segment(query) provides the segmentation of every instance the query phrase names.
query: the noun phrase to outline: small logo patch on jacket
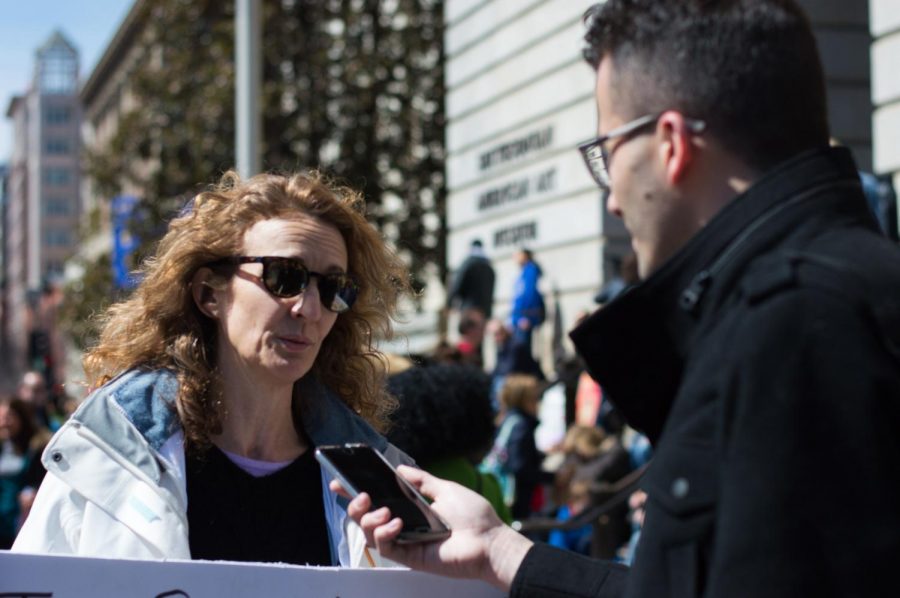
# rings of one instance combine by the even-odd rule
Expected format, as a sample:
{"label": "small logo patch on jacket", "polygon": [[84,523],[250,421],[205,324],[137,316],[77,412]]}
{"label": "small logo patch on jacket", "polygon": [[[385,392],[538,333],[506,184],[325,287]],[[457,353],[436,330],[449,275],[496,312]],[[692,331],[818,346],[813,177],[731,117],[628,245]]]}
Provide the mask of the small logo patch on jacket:
{"label": "small logo patch on jacket", "polygon": [[138,498],[134,496],[130,496],[128,502],[129,506],[130,506],[141,515],[149,522],[151,523],[156,520],[162,520],[159,516]]}

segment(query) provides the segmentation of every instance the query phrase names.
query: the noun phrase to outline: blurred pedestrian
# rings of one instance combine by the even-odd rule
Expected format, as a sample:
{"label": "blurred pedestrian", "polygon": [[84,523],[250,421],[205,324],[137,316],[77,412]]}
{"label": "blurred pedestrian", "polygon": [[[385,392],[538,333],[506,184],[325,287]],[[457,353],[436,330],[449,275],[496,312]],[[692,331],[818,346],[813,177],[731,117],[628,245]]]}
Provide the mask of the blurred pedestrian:
{"label": "blurred pedestrian", "polygon": [[507,376],[511,374],[527,374],[535,376],[542,381],[546,379],[538,362],[534,359],[530,347],[522,336],[517,336],[503,321],[493,320],[489,325],[496,350],[495,366],[492,375],[492,381],[491,396],[495,411],[500,411],[500,393]]}
{"label": "blurred pedestrian", "polygon": [[[554,486],[557,502],[568,507],[569,516],[573,516],[585,509],[604,502],[610,499],[609,487],[631,472],[629,456],[617,435],[607,433],[597,426],[573,426],[568,432],[563,444],[565,459],[555,474]],[[630,527],[626,520],[627,508],[623,505],[613,505],[589,531],[591,538],[587,546],[590,555],[602,558],[614,558],[617,550],[630,536]],[[580,497],[572,498],[571,493],[578,495],[583,486],[588,492],[586,505]],[[579,548],[586,548],[574,534],[566,541],[578,543]]]}
{"label": "blurred pedestrian", "polygon": [[546,308],[544,298],[538,287],[542,272],[541,268],[534,259],[533,252],[526,248],[520,248],[515,255],[515,259],[520,268],[515,284],[513,294],[510,321],[514,335],[521,337],[521,343],[528,347],[530,353],[533,330],[541,325],[546,318]]}
{"label": "blurred pedestrian", "polygon": [[600,482],[613,483],[625,476],[631,471],[629,456],[618,437],[607,433],[598,427],[576,425],[568,430],[563,443],[564,460],[555,475],[555,485],[560,502],[565,502],[570,485],[575,482],[587,482],[589,486]]}
{"label": "blurred pedestrian", "polygon": [[43,374],[37,371],[31,370],[23,374],[17,392],[17,396],[27,403],[31,405],[35,418],[40,425],[52,431],[58,430],[65,418],[58,410],[49,389]]}
{"label": "blurred pedestrian", "polygon": [[463,357],[459,347],[445,339],[441,339],[429,353],[426,357],[429,362],[444,364],[463,364]]}
{"label": "blurred pedestrian", "polygon": [[464,315],[459,323],[458,330],[460,337],[457,343],[457,348],[460,354],[462,362],[479,368],[483,368],[482,343],[486,326],[486,322],[479,317],[472,317],[469,315]]}
{"label": "blurred pedestrian", "polygon": [[499,474],[513,518],[525,519],[535,511],[534,506],[535,493],[543,478],[541,467],[544,456],[536,447],[535,432],[539,422],[537,416],[541,391],[541,382],[536,376],[524,374],[511,374],[506,377],[500,394],[501,404],[501,420],[493,446],[487,460],[489,470]]}
{"label": "blurred pedestrian", "polygon": [[448,306],[453,307],[459,311],[463,316],[473,311],[479,313],[483,322],[491,318],[493,303],[495,272],[484,250],[482,240],[476,239],[471,242],[469,254],[460,266],[454,276],[448,292]]}
{"label": "blurred pedestrian", "polygon": [[628,252],[618,263],[617,273],[605,284],[594,298],[595,302],[601,305],[607,304],[628,288],[639,282],[637,256],[632,252]]}
{"label": "blurred pedestrian", "polygon": [[406,268],[365,217],[360,194],[334,185],[318,174],[260,175],[244,180],[228,172],[217,186],[198,195],[168,229],[130,298],[108,309],[98,345],[85,354],[84,367],[94,391],[53,438],[43,460],[49,471],[14,548],[21,551],[121,558],[234,560],[344,566],[373,566],[379,558],[327,488],[328,476],[313,457],[314,446],[350,442],[370,443],[396,465],[410,460],[378,433],[394,403],[384,386],[384,364],[374,342],[391,333],[391,318],[400,295],[408,289]]}
{"label": "blurred pedestrian", "polygon": [[36,488],[40,485],[44,472],[40,459],[40,454],[49,438],[49,432],[37,422],[32,405],[17,397],[0,397],[0,549],[9,549],[22,523],[28,514]]}

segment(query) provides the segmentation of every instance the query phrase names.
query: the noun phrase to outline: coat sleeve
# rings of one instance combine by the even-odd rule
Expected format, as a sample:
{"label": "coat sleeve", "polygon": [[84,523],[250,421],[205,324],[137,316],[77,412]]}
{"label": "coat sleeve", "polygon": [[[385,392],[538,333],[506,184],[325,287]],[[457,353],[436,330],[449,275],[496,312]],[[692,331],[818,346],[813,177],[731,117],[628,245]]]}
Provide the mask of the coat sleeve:
{"label": "coat sleeve", "polygon": [[508,458],[505,469],[519,478],[531,482],[536,482],[540,480],[540,469],[542,457],[537,449],[534,437],[534,429],[523,419],[514,424],[507,442],[507,450]]}
{"label": "coat sleeve", "polygon": [[526,555],[513,581],[509,598],[617,598],[624,596],[629,567],[615,563],[593,559],[537,542]]}
{"label": "coat sleeve", "polygon": [[900,558],[900,363],[886,350],[875,322],[861,307],[837,295],[803,288],[781,293],[750,309],[730,335],[731,366],[720,414],[720,484],[707,596],[765,595],[796,596],[900,595],[900,580],[895,571]]}
{"label": "coat sleeve", "polygon": [[452,305],[456,301],[462,299],[462,290],[467,284],[467,279],[469,275],[470,267],[470,260],[467,258],[456,272],[452,278],[451,284],[447,294],[447,301],[448,305]]}
{"label": "coat sleeve", "polygon": [[77,554],[85,505],[85,499],[52,473],[47,473],[37,493],[33,506],[12,547],[12,551],[33,553],[70,555]]}

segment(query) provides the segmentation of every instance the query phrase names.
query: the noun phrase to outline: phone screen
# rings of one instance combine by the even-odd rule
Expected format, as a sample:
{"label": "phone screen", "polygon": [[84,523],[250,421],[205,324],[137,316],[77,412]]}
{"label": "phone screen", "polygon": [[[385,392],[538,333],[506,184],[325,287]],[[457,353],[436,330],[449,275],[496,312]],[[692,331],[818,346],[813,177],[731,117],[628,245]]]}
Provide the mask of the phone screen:
{"label": "phone screen", "polygon": [[401,538],[411,539],[415,538],[424,539],[444,537],[449,530],[430,508],[424,498],[420,495],[371,447],[364,445],[345,445],[341,446],[324,446],[317,449],[319,460],[335,474],[338,479],[350,486],[349,490],[354,493],[367,492],[373,502],[373,510],[386,506],[390,509],[392,516],[402,518],[404,526]]}

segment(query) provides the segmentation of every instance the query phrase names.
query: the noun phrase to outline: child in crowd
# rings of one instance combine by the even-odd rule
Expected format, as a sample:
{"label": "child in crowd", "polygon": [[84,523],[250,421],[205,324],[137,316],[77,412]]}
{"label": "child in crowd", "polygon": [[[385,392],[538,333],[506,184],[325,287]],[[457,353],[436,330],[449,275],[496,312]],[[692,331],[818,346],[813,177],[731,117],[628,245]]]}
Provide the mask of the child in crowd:
{"label": "child in crowd", "polygon": [[[575,426],[570,428],[563,443],[564,461],[556,473],[554,482],[555,498],[561,506],[556,518],[564,521],[578,514],[588,507],[602,503],[609,498],[611,485],[626,475],[631,471],[629,457],[617,435],[606,433],[600,426]],[[614,508],[606,514],[601,525],[592,536],[590,526],[583,532],[586,537],[577,534],[578,530],[571,530],[565,538],[558,536],[556,540],[572,550],[606,558],[614,558],[616,549],[628,539],[630,529],[626,520],[626,509],[623,505]]]}
{"label": "child in crowd", "polygon": [[534,433],[538,423],[537,415],[542,382],[535,376],[524,374],[509,374],[505,379],[500,392],[501,412],[501,421],[491,454],[486,461],[486,468],[500,474],[508,504],[510,504],[513,518],[524,519],[531,515],[537,505],[532,502],[542,478],[541,466],[544,456],[536,447]]}

